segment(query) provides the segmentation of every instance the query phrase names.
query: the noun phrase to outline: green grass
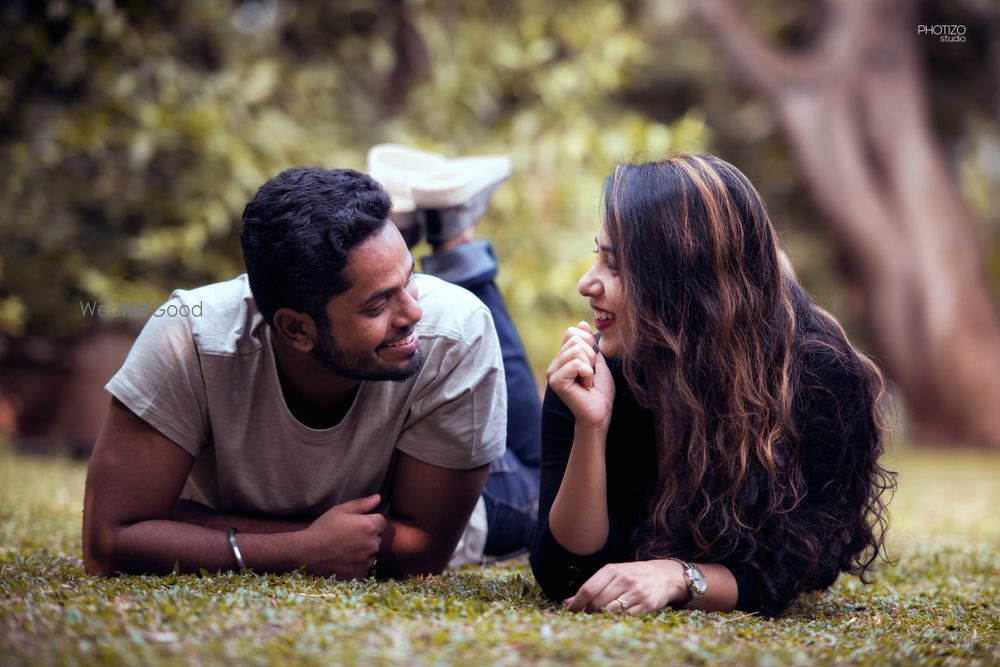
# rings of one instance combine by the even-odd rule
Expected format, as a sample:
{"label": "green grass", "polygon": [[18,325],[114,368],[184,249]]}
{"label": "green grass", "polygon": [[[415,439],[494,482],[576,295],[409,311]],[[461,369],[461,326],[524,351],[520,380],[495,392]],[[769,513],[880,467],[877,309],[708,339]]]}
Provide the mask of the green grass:
{"label": "green grass", "polygon": [[901,472],[888,548],[899,565],[880,567],[873,586],[843,576],[829,591],[805,597],[777,620],[766,621],[753,616],[670,610],[637,618],[570,614],[543,600],[524,561],[481,568],[466,568],[440,577],[399,582],[335,582],[294,574],[282,576],[233,575],[97,578],[82,573],[79,532],[84,465],[76,461],[17,455],[0,446],[0,665],[55,664],[185,665],[190,664],[454,664],[467,665],[723,663],[773,665],[829,663],[870,664],[1000,664],[1000,614],[997,586],[1000,563],[1000,454],[901,449],[889,463]]}

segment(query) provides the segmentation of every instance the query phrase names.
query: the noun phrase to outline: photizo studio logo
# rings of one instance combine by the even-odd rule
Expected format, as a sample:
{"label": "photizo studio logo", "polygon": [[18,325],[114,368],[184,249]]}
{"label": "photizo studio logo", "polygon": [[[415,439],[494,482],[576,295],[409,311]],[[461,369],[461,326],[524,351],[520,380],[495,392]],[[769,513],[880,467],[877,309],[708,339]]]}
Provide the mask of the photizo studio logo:
{"label": "photizo studio logo", "polygon": [[940,42],[945,43],[964,43],[966,40],[966,26],[959,24],[937,24],[931,25],[921,24],[917,26],[917,34],[923,36],[930,36],[939,37]]}

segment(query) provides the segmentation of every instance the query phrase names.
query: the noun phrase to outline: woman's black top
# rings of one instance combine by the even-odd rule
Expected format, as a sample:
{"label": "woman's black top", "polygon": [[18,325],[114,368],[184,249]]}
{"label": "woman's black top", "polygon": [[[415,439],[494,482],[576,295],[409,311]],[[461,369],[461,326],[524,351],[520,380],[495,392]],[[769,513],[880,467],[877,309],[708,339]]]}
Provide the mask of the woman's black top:
{"label": "woman's black top", "polygon": [[[600,568],[610,563],[635,561],[643,525],[650,512],[650,502],[657,490],[656,438],[652,413],[640,406],[630,392],[616,359],[608,359],[617,388],[606,445],[606,462],[609,532],[605,545],[598,552],[580,556],[566,550],[552,535],[548,522],[550,509],[560,487],[573,443],[575,418],[559,397],[549,387],[543,402],[542,431],[542,452],[538,528],[531,558],[534,575],[547,596],[556,601],[567,599]],[[737,610],[774,615],[786,606],[803,584],[803,577],[792,564],[783,562],[778,556],[771,581],[766,595],[759,579],[760,573],[738,562],[721,561],[733,574],[739,587]],[[853,474],[844,441],[859,434],[844,432],[828,423],[801,426],[804,441],[812,441],[812,452],[828,452],[833,460],[816,461],[817,486],[827,486],[832,478],[842,479]],[[835,567],[809,582],[811,588],[822,588],[833,582],[840,571]],[[782,536],[762,536],[761,542],[780,552]],[[842,371],[831,375],[847,382]],[[822,502],[821,492],[810,500]],[[836,393],[846,390],[850,387],[838,387]]]}

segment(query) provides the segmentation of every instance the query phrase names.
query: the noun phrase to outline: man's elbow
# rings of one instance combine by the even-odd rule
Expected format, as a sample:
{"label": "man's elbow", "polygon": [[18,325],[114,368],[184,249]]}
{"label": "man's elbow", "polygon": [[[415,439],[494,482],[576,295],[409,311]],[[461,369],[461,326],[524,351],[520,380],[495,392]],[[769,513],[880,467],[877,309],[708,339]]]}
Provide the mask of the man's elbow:
{"label": "man's elbow", "polygon": [[85,558],[84,561],[84,570],[87,575],[108,576],[114,574],[117,570],[108,562],[100,560]]}
{"label": "man's elbow", "polygon": [[379,561],[377,568],[380,577],[391,578],[402,578],[425,576],[437,576],[443,573],[449,562],[449,557],[442,558],[419,554],[411,554],[407,557],[395,559],[393,566],[386,562]]}
{"label": "man's elbow", "polygon": [[436,576],[443,573],[450,561],[454,548],[445,551],[441,545],[432,540],[428,540],[424,545],[410,545],[411,548],[404,551],[394,550],[393,555],[378,563],[378,570],[381,575],[393,578],[403,578],[415,576]]}
{"label": "man's elbow", "polygon": [[117,569],[114,565],[110,554],[102,553],[98,555],[93,548],[89,548],[85,540],[83,551],[83,563],[85,573],[89,575],[102,575],[107,576],[115,573]]}
{"label": "man's elbow", "polygon": [[431,575],[436,576],[442,574],[447,566],[451,556],[439,557],[435,557],[427,556],[410,564],[409,572],[407,572],[407,576],[426,576]]}
{"label": "man's elbow", "polygon": [[116,563],[115,530],[111,527],[98,527],[94,526],[83,532],[83,557],[84,571],[91,575],[111,575],[122,570]]}

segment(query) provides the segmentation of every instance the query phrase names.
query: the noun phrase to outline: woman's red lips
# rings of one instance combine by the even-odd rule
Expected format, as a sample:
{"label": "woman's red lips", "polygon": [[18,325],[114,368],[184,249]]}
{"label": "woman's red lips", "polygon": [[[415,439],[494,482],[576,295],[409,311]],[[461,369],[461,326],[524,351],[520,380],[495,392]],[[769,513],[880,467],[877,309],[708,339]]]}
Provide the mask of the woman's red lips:
{"label": "woman's red lips", "polygon": [[595,317],[595,325],[598,330],[603,330],[615,324],[616,320],[616,316],[612,313],[592,306]]}

